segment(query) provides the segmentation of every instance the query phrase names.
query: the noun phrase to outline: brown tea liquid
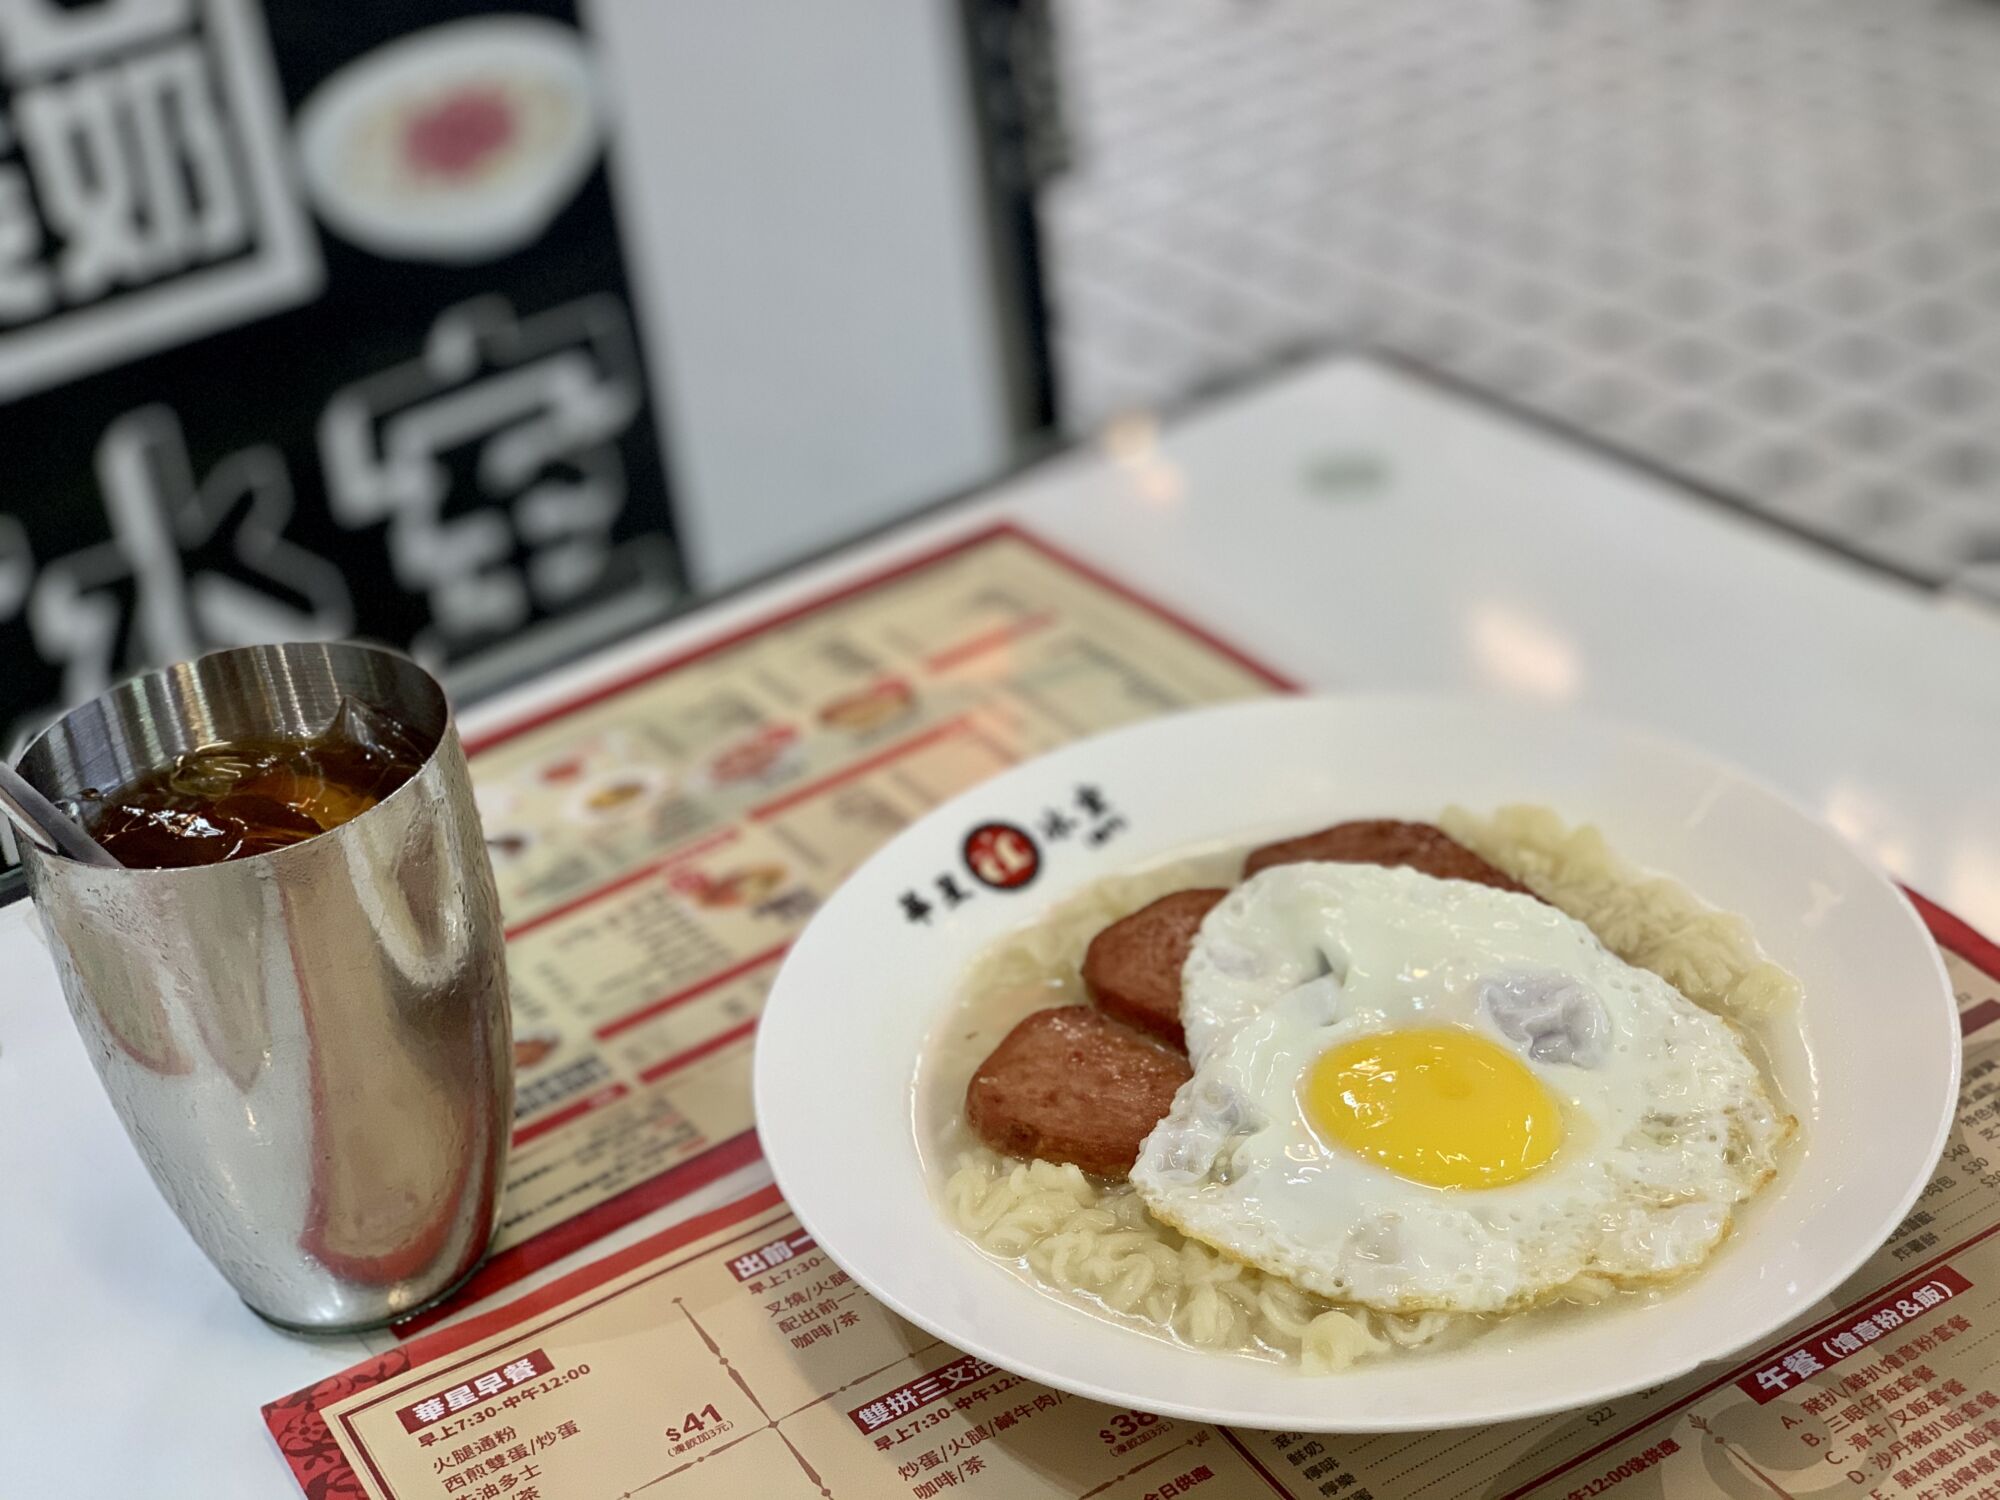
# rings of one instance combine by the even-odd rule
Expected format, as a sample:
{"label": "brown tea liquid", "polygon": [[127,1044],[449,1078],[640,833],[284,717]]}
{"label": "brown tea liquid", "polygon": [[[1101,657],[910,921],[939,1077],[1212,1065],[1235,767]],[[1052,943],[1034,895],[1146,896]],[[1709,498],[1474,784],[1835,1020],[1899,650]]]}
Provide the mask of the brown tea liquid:
{"label": "brown tea liquid", "polygon": [[351,705],[344,708],[327,734],[310,740],[254,739],[201,748],[105,797],[80,799],[73,805],[92,833],[123,865],[135,868],[183,868],[272,852],[340,826],[393,793],[420,769],[425,756],[409,732]]}

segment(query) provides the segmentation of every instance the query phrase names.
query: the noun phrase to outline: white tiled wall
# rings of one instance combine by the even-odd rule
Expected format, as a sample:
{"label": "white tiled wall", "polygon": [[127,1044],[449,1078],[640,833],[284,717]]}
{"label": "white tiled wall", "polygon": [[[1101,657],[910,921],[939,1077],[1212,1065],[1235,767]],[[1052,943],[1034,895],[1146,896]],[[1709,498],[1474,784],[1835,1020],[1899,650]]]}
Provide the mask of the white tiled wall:
{"label": "white tiled wall", "polygon": [[1062,0],[1054,19],[1074,167],[1046,195],[1044,231],[1066,421],[1074,427],[1261,366],[1298,345],[1377,342],[1645,455],[1904,573],[2000,598],[2000,4],[1953,0]]}

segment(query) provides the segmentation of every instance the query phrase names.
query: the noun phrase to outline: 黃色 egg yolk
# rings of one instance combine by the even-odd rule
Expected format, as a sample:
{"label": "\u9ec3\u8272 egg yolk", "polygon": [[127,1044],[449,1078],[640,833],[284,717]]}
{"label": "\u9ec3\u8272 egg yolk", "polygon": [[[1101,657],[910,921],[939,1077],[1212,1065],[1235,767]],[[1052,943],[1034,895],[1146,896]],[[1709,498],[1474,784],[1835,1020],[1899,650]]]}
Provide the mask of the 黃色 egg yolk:
{"label": "\u9ec3\u8272 egg yolk", "polygon": [[1437,1187],[1482,1188],[1517,1182],[1551,1158],[1562,1136],[1558,1103],[1527,1066],[1509,1050],[1469,1030],[1443,1027],[1388,1032],[1352,1039],[1323,1053],[1306,1072],[1299,1096],[1308,1121],[1322,1137],[1416,1182]]}

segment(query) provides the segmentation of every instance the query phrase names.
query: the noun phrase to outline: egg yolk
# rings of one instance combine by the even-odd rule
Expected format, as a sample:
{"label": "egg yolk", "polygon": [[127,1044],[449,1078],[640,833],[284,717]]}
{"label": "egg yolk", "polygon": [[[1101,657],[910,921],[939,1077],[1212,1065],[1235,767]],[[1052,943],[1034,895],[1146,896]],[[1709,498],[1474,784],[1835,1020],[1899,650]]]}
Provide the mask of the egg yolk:
{"label": "egg yolk", "polygon": [[1517,1055],[1467,1029],[1437,1028],[1388,1032],[1353,1039],[1323,1053],[1305,1073],[1300,1100],[1309,1122],[1321,1136],[1415,1182],[1437,1187],[1484,1188],[1516,1182],[1547,1162],[1559,1144],[1561,1131],[1558,1103]]}

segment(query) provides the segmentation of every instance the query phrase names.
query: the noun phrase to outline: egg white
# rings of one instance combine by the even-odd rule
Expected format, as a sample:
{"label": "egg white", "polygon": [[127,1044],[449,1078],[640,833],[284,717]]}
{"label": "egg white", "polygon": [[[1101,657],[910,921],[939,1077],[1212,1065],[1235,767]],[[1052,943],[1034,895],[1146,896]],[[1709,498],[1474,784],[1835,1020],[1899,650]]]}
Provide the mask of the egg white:
{"label": "egg white", "polygon": [[[1325,1297],[1391,1311],[1502,1312],[1542,1300],[1587,1273],[1627,1283],[1671,1277],[1701,1264],[1728,1230],[1733,1210],[1774,1175],[1778,1151],[1795,1124],[1774,1102],[1739,1034],[1656,976],[1617,960],[1584,925],[1531,897],[1403,869],[1305,863],[1268,869],[1237,888],[1207,916],[1184,969],[1182,1015],[1195,1072],[1145,1143],[1130,1178],[1153,1214],[1195,1239]],[[1464,1027],[1513,1051],[1560,1104],[1565,1137],[1551,1161],[1517,1182],[1485,1189],[1421,1185],[1317,1135],[1298,1103],[1300,1080],[1319,1055],[1351,1038],[1413,1027]]]}

